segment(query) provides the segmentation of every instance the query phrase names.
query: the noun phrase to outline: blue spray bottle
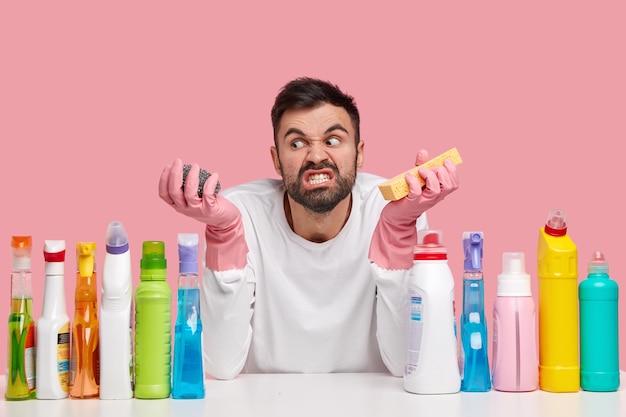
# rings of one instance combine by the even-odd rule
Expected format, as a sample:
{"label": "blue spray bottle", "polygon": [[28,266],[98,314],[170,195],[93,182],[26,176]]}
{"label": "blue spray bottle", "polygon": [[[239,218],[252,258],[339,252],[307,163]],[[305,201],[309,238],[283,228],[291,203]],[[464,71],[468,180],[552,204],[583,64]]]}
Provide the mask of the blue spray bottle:
{"label": "blue spray bottle", "polygon": [[178,286],[177,317],[175,327],[175,335],[172,386],[172,399],[189,399],[204,398],[205,391],[204,386],[204,376],[202,358],[202,324],[200,314],[200,295],[198,269],[198,234],[190,233],[179,233],[178,238],[179,268]]}
{"label": "blue spray bottle", "polygon": [[484,284],[482,267],[483,247],[483,232],[464,232],[463,237],[464,258],[463,291],[463,309],[460,321],[462,348],[462,376],[461,391],[470,392],[486,392],[491,389],[490,372],[488,357],[487,325],[484,312]]}

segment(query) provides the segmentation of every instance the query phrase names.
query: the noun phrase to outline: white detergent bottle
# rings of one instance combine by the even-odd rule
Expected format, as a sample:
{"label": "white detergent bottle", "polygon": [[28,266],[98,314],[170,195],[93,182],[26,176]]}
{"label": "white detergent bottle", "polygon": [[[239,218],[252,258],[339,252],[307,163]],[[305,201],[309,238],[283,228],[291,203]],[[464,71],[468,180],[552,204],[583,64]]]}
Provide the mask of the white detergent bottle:
{"label": "white detergent bottle", "polygon": [[460,392],[461,380],[458,359],[457,339],[455,333],[454,298],[454,279],[447,260],[447,250],[442,244],[442,232],[438,230],[418,230],[418,242],[414,254],[414,265],[411,271],[408,288],[409,306],[407,332],[407,352],[403,383],[406,391],[418,394],[447,394]]}
{"label": "white detergent bottle", "polygon": [[132,304],[132,278],[131,259],[127,233],[122,223],[118,221],[113,221],[108,226],[106,234],[106,252],[104,257],[102,279],[102,291],[100,317],[100,399],[129,399],[133,397],[133,378],[131,310]]}
{"label": "white detergent bottle", "polygon": [[42,314],[37,323],[37,343],[36,366],[37,389],[36,394],[37,399],[60,399],[68,397],[69,386],[70,350],[70,322],[66,306],[64,283],[65,249],[65,240],[45,240],[44,244],[45,276],[43,304]]}

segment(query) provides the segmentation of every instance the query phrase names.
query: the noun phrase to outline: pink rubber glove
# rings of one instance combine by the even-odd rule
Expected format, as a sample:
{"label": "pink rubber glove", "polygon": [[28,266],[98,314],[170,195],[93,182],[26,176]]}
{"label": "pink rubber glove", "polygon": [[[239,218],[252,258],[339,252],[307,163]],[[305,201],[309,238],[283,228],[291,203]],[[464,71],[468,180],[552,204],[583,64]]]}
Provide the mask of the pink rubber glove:
{"label": "pink rubber glove", "polygon": [[172,164],[163,168],[159,183],[159,197],[180,213],[206,224],[205,234],[207,247],[206,254],[206,266],[215,271],[222,271],[232,269],[240,269],[245,266],[248,249],[245,239],[241,214],[237,207],[224,197],[214,192],[220,176],[214,172],[206,181],[203,188],[203,198],[198,197],[199,173],[201,168],[196,164],[192,164],[186,179],[184,192],[182,188],[183,180],[183,162],[177,158]]}
{"label": "pink rubber glove", "polygon": [[[451,160],[446,159],[443,166],[429,168],[419,168],[418,172],[426,183],[423,190],[417,178],[407,173],[405,178],[409,186],[409,194],[405,197],[396,201],[389,202],[382,211],[373,235],[368,258],[382,268],[395,270],[412,268],[413,262],[413,251],[417,241],[416,221],[420,215],[441,201],[452,192],[458,188],[458,182],[456,166]],[[416,159],[416,166],[422,164],[429,159],[427,150],[420,150]]]}

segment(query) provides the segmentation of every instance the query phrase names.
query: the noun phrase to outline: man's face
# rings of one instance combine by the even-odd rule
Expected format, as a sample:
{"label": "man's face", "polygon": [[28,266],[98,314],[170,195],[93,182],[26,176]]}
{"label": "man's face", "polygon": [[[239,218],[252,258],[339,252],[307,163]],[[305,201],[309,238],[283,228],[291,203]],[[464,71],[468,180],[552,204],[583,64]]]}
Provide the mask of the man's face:
{"label": "man's face", "polygon": [[336,205],[350,194],[355,180],[357,170],[362,166],[363,154],[363,142],[355,143],[355,131],[348,113],[343,108],[326,103],[314,108],[294,110],[289,110],[284,113],[280,122],[277,137],[277,148],[272,146],[271,151],[276,172],[282,176],[289,196],[295,201],[314,213],[325,213],[331,211]]}

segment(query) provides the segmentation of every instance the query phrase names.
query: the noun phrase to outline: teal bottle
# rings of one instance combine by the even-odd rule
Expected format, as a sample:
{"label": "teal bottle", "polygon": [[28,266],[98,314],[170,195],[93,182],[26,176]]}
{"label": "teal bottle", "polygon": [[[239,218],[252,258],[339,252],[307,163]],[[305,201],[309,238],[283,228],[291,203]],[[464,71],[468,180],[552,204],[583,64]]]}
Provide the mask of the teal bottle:
{"label": "teal bottle", "polygon": [[615,391],[620,387],[618,317],[618,284],[608,276],[608,264],[603,253],[597,250],[593,255],[591,260],[588,264],[588,278],[580,282],[579,287],[580,341],[580,372],[581,388],[586,391],[593,391],[604,392]]}
{"label": "teal bottle", "polygon": [[140,266],[140,281],[135,292],[135,397],[142,399],[152,399],[169,398],[171,389],[171,304],[172,294],[167,279],[164,241],[144,241]]}

